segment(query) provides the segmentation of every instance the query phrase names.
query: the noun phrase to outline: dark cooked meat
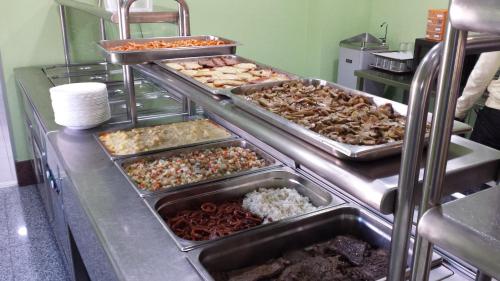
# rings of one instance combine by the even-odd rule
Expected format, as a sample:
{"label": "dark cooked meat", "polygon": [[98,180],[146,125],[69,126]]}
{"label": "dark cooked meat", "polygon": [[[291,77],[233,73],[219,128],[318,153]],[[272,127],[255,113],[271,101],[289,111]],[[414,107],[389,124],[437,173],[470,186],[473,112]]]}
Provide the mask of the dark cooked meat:
{"label": "dark cooked meat", "polygon": [[360,267],[353,267],[346,270],[346,274],[353,280],[376,280],[381,278],[387,275],[387,266],[389,262],[389,253],[384,250],[379,249],[371,252],[364,260],[364,266]]}
{"label": "dark cooked meat", "polygon": [[299,81],[289,81],[276,86],[259,90],[244,93],[244,98],[268,110],[317,133],[336,141],[354,145],[374,145],[403,140],[406,118],[395,112],[391,104],[376,105],[371,98],[357,94],[347,92],[327,86],[306,85]]}
{"label": "dark cooked meat", "polygon": [[282,281],[313,281],[328,280],[337,281],[344,280],[342,274],[337,271],[337,260],[334,258],[318,257],[311,257],[300,262],[294,264],[286,268],[277,280]]}
{"label": "dark cooked meat", "polygon": [[284,253],[283,258],[291,263],[297,263],[304,260],[305,259],[310,256],[306,251],[302,250],[294,250]]}
{"label": "dark cooked meat", "polygon": [[331,245],[333,250],[345,258],[354,265],[361,265],[363,262],[366,250],[369,249],[369,245],[365,242],[352,237],[344,236],[337,236],[333,241]]}
{"label": "dark cooked meat", "polygon": [[212,277],[218,281],[236,280],[241,281],[300,281],[374,281],[386,276],[389,262],[389,251],[382,249],[374,249],[367,243],[358,239],[348,236],[337,236],[336,238],[322,243],[318,243],[300,250],[292,250],[284,253],[280,258],[270,260],[263,264],[248,267],[225,272],[212,272]]}
{"label": "dark cooked meat", "polygon": [[254,266],[246,268],[244,270],[232,272],[233,273],[228,274],[228,281],[253,281],[268,280],[271,278],[276,277],[284,270],[286,261],[282,259],[278,259],[270,263],[257,266]]}

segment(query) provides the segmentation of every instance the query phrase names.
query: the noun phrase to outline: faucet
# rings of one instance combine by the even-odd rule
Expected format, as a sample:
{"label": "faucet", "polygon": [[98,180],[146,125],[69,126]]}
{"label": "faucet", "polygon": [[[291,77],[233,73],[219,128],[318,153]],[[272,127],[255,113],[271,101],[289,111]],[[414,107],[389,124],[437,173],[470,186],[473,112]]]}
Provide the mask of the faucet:
{"label": "faucet", "polygon": [[383,22],[380,26],[380,28],[384,27],[385,25],[385,32],[384,37],[380,37],[379,39],[381,40],[383,45],[386,45],[387,43],[387,36],[388,26],[387,22]]}

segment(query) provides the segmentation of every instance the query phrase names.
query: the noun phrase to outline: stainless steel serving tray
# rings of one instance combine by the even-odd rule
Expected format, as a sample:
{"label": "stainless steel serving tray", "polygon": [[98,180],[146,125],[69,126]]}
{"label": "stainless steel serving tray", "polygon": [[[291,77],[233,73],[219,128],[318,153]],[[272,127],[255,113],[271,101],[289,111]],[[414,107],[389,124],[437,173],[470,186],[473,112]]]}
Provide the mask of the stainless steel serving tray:
{"label": "stainless steel serving tray", "polygon": [[[182,78],[195,85],[213,94],[220,95],[226,95],[232,89],[221,89],[213,88],[193,78],[167,66],[166,63],[178,63],[185,62],[198,61],[204,59],[209,59],[223,57],[228,58],[235,59],[243,63],[251,63],[257,65],[258,68],[265,69],[269,69],[273,71],[287,75],[291,80],[295,79],[299,79],[300,77],[294,74],[272,67],[249,59],[236,55],[222,55],[224,56],[214,55],[216,56],[193,57],[189,58],[173,59],[169,59],[158,61],[154,61],[157,65]],[[251,84],[254,85],[260,85],[258,84]]]}
{"label": "stainless steel serving tray", "polygon": [[[167,193],[184,189],[188,189],[198,185],[217,181],[225,179],[237,177],[242,175],[254,173],[259,171],[271,169],[281,165],[281,163],[270,155],[247,141],[242,139],[236,139],[234,140],[230,140],[199,145],[166,151],[158,153],[134,157],[122,159],[118,159],[115,163],[124,176],[128,179],[129,182],[141,197],[145,197],[157,194]],[[265,167],[252,169],[231,174],[220,177],[216,177],[200,181],[168,188],[156,191],[141,190],[128,175],[124,169],[124,166],[143,159],[148,159],[152,160],[171,157],[182,153],[186,153],[198,150],[202,150],[211,148],[226,147],[230,146],[237,146],[250,149],[255,152],[262,158],[265,160],[267,165]]]}
{"label": "stainless steel serving tray", "polygon": [[[212,118],[211,119],[209,114],[204,115],[190,116],[181,116],[179,121],[179,118],[173,118],[171,121],[163,122],[160,124],[153,124],[155,125],[148,124],[143,126],[135,127],[129,124],[127,124],[122,127],[117,128],[110,130],[99,132],[94,134],[94,137],[111,160],[114,160],[132,157],[136,157],[144,155],[153,154],[162,151],[176,150],[178,149],[207,144],[228,140],[232,139],[236,139],[238,136],[226,128],[221,125]],[[134,128],[147,127],[170,124],[189,121],[199,120],[202,119],[208,119],[212,122],[218,125],[229,133],[229,137],[223,138],[210,140],[197,142],[183,145],[168,147],[159,148],[147,151],[130,154],[117,155],[108,150],[108,148],[100,141],[99,137],[104,134],[111,133],[118,131],[125,130],[129,130]]]}
{"label": "stainless steel serving tray", "polygon": [[[296,189],[299,193],[310,198],[312,204],[320,208],[308,214],[313,214],[325,208],[341,205],[346,202],[333,195],[323,187],[299,175],[289,168],[280,168],[278,169],[265,171],[204,185],[174,193],[162,197],[160,196],[146,199],[150,207],[170,235],[182,251],[188,251],[205,244],[226,239],[227,238],[261,228],[272,228],[294,219],[293,217],[247,229],[227,236],[212,240],[200,241],[192,241],[180,238],[172,231],[162,217],[166,216],[184,209],[188,209],[197,208],[202,202],[219,202],[227,200],[234,200],[242,197],[246,194],[260,188],[270,188],[287,187]],[[304,216],[306,214],[294,217]]]}
{"label": "stainless steel serving tray", "polygon": [[[264,89],[285,83],[283,82],[273,82],[257,85],[243,86],[233,89],[229,95],[235,105],[252,114],[261,118],[279,128],[282,129],[339,158],[355,160],[372,160],[400,153],[402,146],[402,141],[370,146],[344,144],[330,139],[267,110],[242,97],[245,93]],[[337,84],[322,80],[316,79],[302,79],[301,81],[305,84],[328,86],[349,92],[369,97],[378,105],[389,103],[393,106],[394,110],[404,116],[406,116],[407,110],[407,106],[393,101],[363,92],[346,88]],[[464,133],[470,131],[471,127],[466,124],[455,121],[453,128],[453,133]],[[428,121],[431,121],[432,115],[428,114]]]}
{"label": "stainless steel serving tray", "polygon": [[[100,52],[106,59],[110,63],[123,65],[138,64],[164,59],[187,57],[230,54],[234,54],[239,43],[231,40],[220,37],[208,35],[204,35],[200,36],[172,37],[161,37],[142,39],[114,40],[102,40],[97,44]],[[171,42],[187,39],[204,40],[221,40],[226,42],[226,45],[192,47],[172,48],[154,49],[150,49],[131,51],[110,51],[108,48],[120,46],[129,42],[140,43],[145,43],[159,40]]]}
{"label": "stainless steel serving tray", "polygon": [[[228,271],[266,262],[268,260],[282,256],[284,252],[303,248],[332,239],[339,235],[349,235],[365,241],[375,247],[389,250],[391,237],[391,226],[368,212],[350,205],[343,205],[335,208],[331,208],[293,219],[274,228],[270,229],[263,228],[237,236],[222,240],[187,253],[190,262],[204,280],[210,281],[214,280],[211,273]],[[442,258],[438,255],[433,255],[433,268],[442,262]]]}

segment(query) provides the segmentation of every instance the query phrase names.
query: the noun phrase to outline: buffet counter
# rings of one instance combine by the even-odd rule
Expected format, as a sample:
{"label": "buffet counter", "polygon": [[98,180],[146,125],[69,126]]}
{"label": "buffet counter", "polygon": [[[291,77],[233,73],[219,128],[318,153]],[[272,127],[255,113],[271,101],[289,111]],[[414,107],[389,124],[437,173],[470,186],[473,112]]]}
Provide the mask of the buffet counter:
{"label": "buffet counter", "polygon": [[[389,245],[391,222],[383,219],[382,214],[393,214],[400,160],[399,156],[368,162],[359,162],[338,159],[283,130],[277,128],[237,107],[228,98],[213,95],[155,65],[149,64],[134,66],[135,70],[176,97],[185,97],[201,106],[211,118],[240,137],[266,152],[278,161],[282,169],[289,171],[319,187],[331,197],[328,206],[315,213],[289,219],[208,243],[206,247],[195,244],[192,248],[175,239],[158,214],[157,202],[165,198],[163,194],[155,197],[141,198],[128,180],[97,141],[94,134],[123,127],[123,123],[106,124],[92,130],[76,131],[65,129],[55,124],[48,89],[53,86],[40,66],[17,69],[15,75],[24,100],[26,115],[33,128],[32,133],[38,139],[47,157],[41,156],[44,169],[49,171],[51,183],[58,187],[54,188],[62,203],[63,219],[68,224],[69,249],[63,249],[69,265],[69,271],[78,276],[80,268],[72,266],[80,255],[91,280],[211,280],[204,265],[224,269],[223,263],[232,263],[220,255],[202,262],[200,256],[206,257],[215,251],[223,252],[228,256],[251,252],[249,245],[255,246],[255,241],[260,241],[258,247],[267,247],[262,241],[275,241],[273,251],[285,250],[286,246],[277,244],[278,240],[284,237],[286,242],[307,235],[308,231],[318,231],[332,225],[332,217],[353,219],[344,223],[346,231],[355,229],[368,238],[380,235],[385,239],[377,238],[377,246],[385,249]],[[500,156],[499,152],[458,137],[453,137],[445,181],[446,193],[452,193],[491,180],[496,180]],[[169,116],[144,119],[138,124],[143,125],[184,120],[186,113],[174,113]],[[432,280],[442,280],[454,274],[452,270],[439,265],[433,272]],[[463,280],[456,271],[453,280]],[[441,258],[435,257],[436,265],[440,264]]]}

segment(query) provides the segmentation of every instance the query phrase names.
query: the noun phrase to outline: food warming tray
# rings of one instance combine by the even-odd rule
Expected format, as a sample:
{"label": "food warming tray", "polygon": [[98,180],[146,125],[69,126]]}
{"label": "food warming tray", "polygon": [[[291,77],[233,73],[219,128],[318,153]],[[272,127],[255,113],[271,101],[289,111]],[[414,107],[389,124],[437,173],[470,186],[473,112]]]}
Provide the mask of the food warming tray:
{"label": "food warming tray", "polygon": [[[141,197],[146,197],[155,194],[161,194],[191,188],[195,186],[224,179],[237,177],[239,176],[273,168],[281,165],[281,163],[270,155],[265,152],[254,145],[242,139],[236,139],[194,146],[161,152],[153,154],[134,157],[123,159],[118,159],[115,163],[119,169],[133,187]],[[267,165],[261,168],[256,168],[227,175],[224,176],[207,179],[200,181],[182,185],[167,188],[156,191],[141,190],[128,175],[123,167],[127,165],[143,159],[150,159],[152,160],[174,156],[182,153],[186,153],[198,150],[202,150],[211,148],[228,147],[230,146],[238,146],[244,148],[250,149],[255,152],[262,158],[264,159]]]}
{"label": "food warming tray", "polygon": [[[238,87],[232,90],[230,96],[234,104],[246,111],[259,117],[274,125],[339,158],[355,160],[372,160],[400,153],[402,146],[402,141],[370,146],[358,145],[351,145],[335,141],[310,130],[269,111],[247,100],[241,96],[246,93],[264,89],[283,84],[283,82],[273,82],[264,84]],[[371,98],[376,105],[382,105],[388,103],[392,104],[394,110],[400,114],[406,117],[407,106],[393,101],[363,92],[346,88],[334,83],[317,79],[302,79],[301,81],[307,85],[317,85],[327,86],[356,94],[363,95]],[[457,134],[468,132],[471,128],[466,124],[454,121],[453,132]],[[431,121],[432,115],[428,114],[428,121]]]}
{"label": "food warming tray", "polygon": [[225,130],[229,133],[228,137],[204,141],[201,141],[193,143],[182,145],[170,147],[164,147],[146,151],[130,154],[117,155],[108,150],[108,148],[100,141],[99,137],[104,134],[111,133],[123,130],[129,130],[135,128],[135,127],[128,124],[116,129],[99,132],[93,135],[102,148],[106,153],[111,160],[115,160],[124,158],[141,156],[144,155],[151,154],[162,151],[174,150],[188,147],[201,145],[223,141],[225,140],[236,139],[237,135],[227,129],[211,118],[209,114],[204,115],[206,116],[181,116],[180,119],[176,118],[168,122],[163,122],[159,124],[148,124],[142,127],[151,127],[159,125],[163,125],[196,120],[207,119],[219,126]]}
{"label": "food warming tray", "polygon": [[[184,209],[189,209],[197,207],[204,202],[218,202],[226,200],[232,200],[243,197],[247,193],[254,191],[260,188],[270,188],[287,187],[296,189],[299,193],[310,198],[312,204],[320,208],[308,214],[312,214],[322,209],[329,207],[337,206],[345,203],[343,200],[333,195],[323,187],[299,175],[289,168],[280,168],[278,169],[265,171],[204,185],[163,196],[159,196],[147,199],[148,204],[169,234],[176,242],[179,248],[183,251],[188,251],[205,244],[222,240],[243,233],[250,232],[255,229],[273,227],[294,219],[294,217],[291,217],[278,221],[253,227],[227,236],[212,240],[200,241],[192,241],[181,238],[174,233],[163,219],[162,216],[166,216]],[[304,214],[295,217],[296,218],[306,215]]]}
{"label": "food warming tray", "polygon": [[[124,65],[137,64],[170,58],[191,57],[214,55],[233,54],[236,52],[236,48],[239,44],[234,41],[220,37],[208,35],[204,35],[202,36],[170,37],[161,37],[142,39],[112,40],[103,40],[98,43],[98,48],[100,52],[106,59],[109,63]],[[173,48],[151,49],[128,51],[110,51],[108,48],[120,46],[129,42],[138,43],[144,43],[161,40],[171,42],[188,39],[201,40],[221,40],[227,43],[226,45],[211,46],[189,47]]]}
{"label": "food warming tray", "polygon": [[287,72],[255,61],[236,55],[225,55],[221,56],[216,55],[216,56],[193,57],[189,58],[169,59],[154,62],[161,67],[178,76],[199,87],[213,94],[220,95],[226,95],[230,89],[221,89],[213,88],[193,78],[167,66],[166,63],[180,63],[185,62],[198,61],[204,59],[208,59],[217,58],[221,57],[234,59],[242,63],[250,63],[255,64],[258,68],[267,69],[280,73],[287,75],[291,80],[300,78],[299,76]]}
{"label": "food warming tray", "polygon": [[[335,208],[331,208],[291,220],[277,227],[270,229],[263,228],[237,236],[228,238],[189,252],[188,259],[203,279],[209,281],[214,280],[210,272],[229,271],[264,262],[270,259],[280,257],[285,251],[300,249],[332,239],[339,235],[349,235],[364,241],[375,247],[389,250],[391,235],[391,226],[368,212],[350,205],[343,205]],[[439,255],[434,254],[432,258],[432,267],[438,266],[443,261]]]}

